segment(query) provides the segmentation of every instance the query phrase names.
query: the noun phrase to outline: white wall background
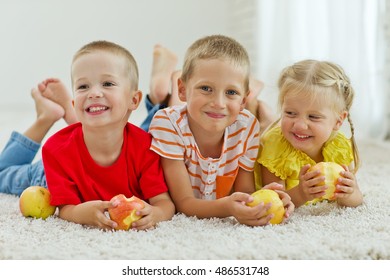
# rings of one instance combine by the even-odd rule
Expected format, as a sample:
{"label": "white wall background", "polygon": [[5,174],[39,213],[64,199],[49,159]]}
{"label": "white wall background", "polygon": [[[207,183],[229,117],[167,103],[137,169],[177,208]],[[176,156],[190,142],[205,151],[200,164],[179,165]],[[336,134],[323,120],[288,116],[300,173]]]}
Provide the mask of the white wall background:
{"label": "white wall background", "polygon": [[[140,72],[140,89],[147,94],[151,69],[153,45],[159,43],[174,51],[179,57],[178,69],[182,65],[184,53],[189,45],[198,38],[212,34],[222,34],[234,37],[246,47],[252,60],[252,69],[255,76],[265,82],[265,87],[260,97],[276,110],[276,100],[277,94],[276,79],[283,67],[304,56],[331,60],[342,65],[348,73],[359,96],[355,98],[353,109],[354,122],[358,134],[364,137],[384,138],[387,126],[385,115],[388,105],[382,97],[385,93],[380,83],[385,79],[373,79],[385,74],[386,70],[371,67],[358,50],[363,54],[367,50],[365,42],[374,42],[377,38],[363,36],[366,29],[379,27],[366,24],[363,16],[368,13],[372,3],[381,3],[385,0],[331,0],[327,1],[285,0],[84,0],[0,0],[0,75],[1,79],[0,102],[0,110],[10,112],[11,117],[18,110],[25,110],[31,117],[26,118],[26,127],[34,116],[34,106],[29,91],[40,81],[50,76],[61,78],[70,89],[70,65],[73,54],[83,45],[94,40],[109,40],[120,44],[129,49],[137,60]],[[142,103],[130,118],[131,123],[140,124],[146,113]],[[384,61],[375,50],[372,54],[372,61]],[[0,119],[0,124],[9,120]],[[386,0],[389,6],[390,0]]]}
{"label": "white wall background", "polygon": [[[30,90],[39,82],[48,77],[57,77],[62,79],[70,89],[70,65],[73,54],[83,45],[94,40],[109,40],[117,43],[127,48],[131,51],[138,63],[140,74],[140,89],[147,93],[152,60],[152,52],[154,44],[159,43],[174,51],[179,57],[178,67],[181,67],[183,57],[186,49],[194,41],[203,36],[217,33],[229,35],[228,25],[229,19],[226,11],[229,1],[223,0],[110,0],[0,0],[0,36],[1,40],[0,49],[0,75],[1,79],[0,110],[16,110],[20,108],[27,110],[34,110],[33,102],[30,96]],[[135,123],[142,117],[145,111],[142,103],[139,109],[131,117]]]}

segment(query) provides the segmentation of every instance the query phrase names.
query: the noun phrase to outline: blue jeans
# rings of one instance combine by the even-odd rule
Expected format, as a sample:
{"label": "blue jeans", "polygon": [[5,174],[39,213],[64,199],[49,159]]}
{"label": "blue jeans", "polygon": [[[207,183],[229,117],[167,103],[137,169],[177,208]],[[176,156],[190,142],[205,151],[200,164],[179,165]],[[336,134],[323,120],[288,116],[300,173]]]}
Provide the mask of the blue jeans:
{"label": "blue jeans", "polygon": [[154,105],[150,100],[148,94],[145,99],[145,103],[147,111],[147,116],[143,122],[140,126],[140,128],[147,132],[149,131],[149,127],[153,118],[155,114],[158,110],[163,109],[167,107],[167,101],[163,102],[164,103]]}
{"label": "blue jeans", "polygon": [[41,186],[47,188],[46,180],[42,160],[32,163],[40,147],[40,144],[35,142],[21,134],[17,132],[12,132],[11,136],[0,156],[0,192],[5,193],[19,195],[29,186]]}

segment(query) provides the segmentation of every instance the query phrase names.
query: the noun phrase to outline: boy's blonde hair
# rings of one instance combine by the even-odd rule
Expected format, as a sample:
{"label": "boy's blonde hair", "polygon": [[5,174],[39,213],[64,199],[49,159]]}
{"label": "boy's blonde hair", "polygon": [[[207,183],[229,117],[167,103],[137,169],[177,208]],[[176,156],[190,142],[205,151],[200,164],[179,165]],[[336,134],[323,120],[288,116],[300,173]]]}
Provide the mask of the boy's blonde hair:
{"label": "boy's blonde hair", "polygon": [[339,65],[326,61],[308,60],[304,60],[296,63],[283,69],[278,81],[279,95],[279,108],[281,108],[287,94],[304,95],[309,100],[319,100],[322,105],[331,107],[335,114],[339,114],[345,111],[348,113],[347,118],[350,126],[352,147],[354,155],[355,173],[360,165],[359,155],[354,135],[354,128],[350,114],[350,109],[352,105],[355,93],[350,83],[350,79]]}
{"label": "boy's blonde hair", "polygon": [[192,44],[188,49],[185,56],[181,79],[185,82],[190,78],[194,70],[197,61],[203,59],[221,59],[226,60],[237,66],[242,68],[244,71],[246,76],[245,81],[245,92],[248,93],[249,91],[250,62],[248,54],[243,46],[235,40],[229,37],[221,35],[211,35],[199,39]]}
{"label": "boy's blonde hair", "polygon": [[[123,58],[126,66],[126,73],[129,77],[132,90],[138,90],[139,75],[138,68],[136,61],[131,53],[125,48],[119,45],[112,42],[106,41],[94,41],[85,45],[78,50],[73,57],[72,64],[80,57],[86,54],[92,53],[97,51],[101,51],[110,53],[118,56]],[[72,78],[72,85],[73,83],[73,76]]]}

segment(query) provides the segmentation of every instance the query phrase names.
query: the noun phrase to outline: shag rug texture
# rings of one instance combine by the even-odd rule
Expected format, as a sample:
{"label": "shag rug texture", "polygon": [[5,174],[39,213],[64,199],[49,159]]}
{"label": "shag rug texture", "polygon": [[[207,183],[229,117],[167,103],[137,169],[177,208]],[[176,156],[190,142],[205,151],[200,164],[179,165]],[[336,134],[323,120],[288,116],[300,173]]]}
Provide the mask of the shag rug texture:
{"label": "shag rug texture", "polygon": [[[199,219],[181,214],[176,214],[171,221],[159,223],[155,229],[147,231],[104,231],[68,222],[54,216],[44,220],[23,217],[19,210],[19,197],[0,193],[0,259],[7,260],[11,259],[22,260],[40,259],[45,260],[126,260],[130,259],[161,260],[204,260],[208,259],[219,260],[233,259],[288,260],[347,260],[390,259],[390,143],[365,140],[359,142],[362,165],[357,175],[360,186],[364,195],[364,204],[356,208],[342,208],[333,203],[320,203],[316,205],[302,206],[295,211],[288,221],[279,225],[254,228],[238,224],[233,218],[217,219]],[[1,135],[0,150],[4,147],[10,132],[2,130]]]}

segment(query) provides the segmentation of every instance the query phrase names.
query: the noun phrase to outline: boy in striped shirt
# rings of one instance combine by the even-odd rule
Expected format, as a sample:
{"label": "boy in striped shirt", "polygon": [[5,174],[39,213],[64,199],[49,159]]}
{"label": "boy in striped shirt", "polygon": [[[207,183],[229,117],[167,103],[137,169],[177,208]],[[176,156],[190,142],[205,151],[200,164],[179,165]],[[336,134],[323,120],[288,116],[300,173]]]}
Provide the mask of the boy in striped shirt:
{"label": "boy in striped shirt", "polygon": [[[270,206],[262,204],[252,208],[244,204],[253,200],[250,194],[255,191],[253,171],[259,145],[259,122],[250,112],[244,109],[249,89],[250,65],[246,50],[237,42],[231,38],[219,35],[214,35],[202,38],[193,43],[187,51],[181,77],[178,81],[178,94],[181,101],[186,102],[185,105],[169,107],[158,111],[152,120],[149,131],[153,137],[151,149],[160,155],[166,181],[172,198],[178,211],[190,216],[196,216],[200,218],[223,217],[234,216],[240,223],[255,226],[268,224],[273,215],[265,215]],[[290,198],[283,190],[282,185],[271,184],[265,187],[277,190],[284,203],[286,210],[286,218],[290,215],[294,208]]]}

